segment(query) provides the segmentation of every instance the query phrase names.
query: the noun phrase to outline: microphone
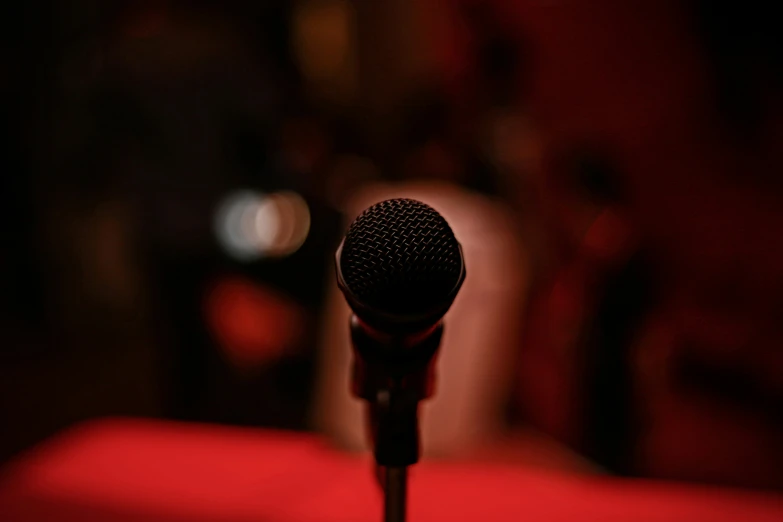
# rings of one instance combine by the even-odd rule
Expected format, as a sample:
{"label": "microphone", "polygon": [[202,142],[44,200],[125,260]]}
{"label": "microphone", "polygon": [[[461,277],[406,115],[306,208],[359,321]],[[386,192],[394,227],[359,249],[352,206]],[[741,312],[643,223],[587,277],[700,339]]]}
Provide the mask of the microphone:
{"label": "microphone", "polygon": [[391,199],[371,206],[355,219],[336,252],[336,272],[338,285],[353,313],[349,324],[354,353],[352,392],[368,403],[369,430],[376,463],[385,468],[386,521],[402,521],[405,517],[406,468],[419,461],[418,405],[434,393],[434,364],[443,331],[442,319],[452,304],[465,278],[466,270],[461,246],[445,219],[430,206],[412,199]]}
{"label": "microphone", "polygon": [[414,335],[435,326],[451,306],[465,278],[465,266],[461,246],[445,219],[430,206],[412,199],[393,199],[374,204],[353,221],[336,254],[337,283],[353,312],[367,330],[380,337],[401,337]]}

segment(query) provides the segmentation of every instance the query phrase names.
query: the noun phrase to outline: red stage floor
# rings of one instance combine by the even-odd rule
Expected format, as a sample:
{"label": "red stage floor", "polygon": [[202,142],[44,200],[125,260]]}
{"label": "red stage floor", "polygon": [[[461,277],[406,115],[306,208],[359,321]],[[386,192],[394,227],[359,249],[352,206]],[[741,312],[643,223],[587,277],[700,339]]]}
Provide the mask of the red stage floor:
{"label": "red stage floor", "polygon": [[[292,433],[127,419],[109,419],[81,425],[32,450],[5,468],[0,485],[0,520],[16,522],[82,521],[313,522],[363,522],[381,519],[381,495],[372,478],[370,459],[337,453],[316,437]],[[512,466],[424,462],[411,471],[410,516],[411,522],[438,521],[566,521],[712,521],[783,522],[783,497],[735,491],[635,480],[621,480]]]}

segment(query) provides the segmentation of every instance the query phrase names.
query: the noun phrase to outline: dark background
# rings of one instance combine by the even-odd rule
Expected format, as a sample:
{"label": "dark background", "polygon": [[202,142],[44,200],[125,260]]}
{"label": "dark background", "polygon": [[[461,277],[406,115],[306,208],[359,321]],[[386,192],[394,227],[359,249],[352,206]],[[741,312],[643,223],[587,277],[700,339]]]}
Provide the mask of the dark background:
{"label": "dark background", "polygon": [[[702,292],[704,308],[738,318],[745,302],[758,304],[758,316],[770,317],[736,344],[750,362],[725,364],[684,355],[663,381],[678,383],[674,389],[699,389],[742,411],[759,412],[775,449],[769,460],[780,458],[780,361],[779,247],[781,41],[776,19],[763,2],[682,2],[675,27],[687,27],[681,43],[663,22],[670,3],[641,3],[638,7],[603,2],[594,15],[586,5],[566,6],[549,26],[518,25],[506,15],[514,2],[455,2],[451,9],[409,2],[268,1],[10,2],[3,17],[3,138],[0,177],[0,460],[5,460],[74,422],[115,414],[306,430],[327,284],[332,279],[332,254],[345,226],[341,202],[361,182],[442,178],[513,208],[534,266],[527,352],[547,344],[534,325],[547,323],[547,296],[569,266],[583,266],[587,230],[603,209],[618,210],[638,225],[641,246],[612,269],[594,269],[589,258],[582,279],[595,298],[570,354],[586,354],[577,398],[564,410],[577,409],[579,421],[572,431],[545,426],[530,410],[539,398],[529,389],[509,398],[510,423],[542,424],[609,471],[644,475],[633,454],[645,429],[636,420],[639,409],[632,346],[651,317],[669,308],[669,289],[696,286],[720,267],[731,266],[715,278],[724,281]],[[557,111],[576,115],[555,88],[576,92],[575,107],[601,106],[590,78],[572,77],[555,59],[558,52],[581,64],[580,48],[623,49],[622,41],[634,41],[632,25],[605,22],[620,34],[614,47],[601,39],[601,23],[582,48],[570,31],[582,20],[599,20],[604,12],[620,13],[605,20],[646,19],[642,26],[664,37],[646,47],[651,57],[696,49],[709,89],[683,105],[670,121],[692,121],[704,104],[715,117],[705,125],[721,138],[694,133],[681,147],[703,150],[725,172],[703,163],[682,175],[689,157],[646,139],[644,120],[622,149],[606,139],[608,121],[636,121],[634,104],[583,118],[595,126],[576,138]],[[227,254],[214,232],[213,215],[225,196],[237,190],[297,192],[308,203],[310,234],[300,248],[286,256],[243,260]],[[275,354],[256,354],[252,364],[237,364],[208,309],[210,291],[225,281],[239,281],[236,296],[262,295],[290,317],[296,334]],[[509,117],[541,131],[530,130],[512,149],[534,149],[539,141],[546,141],[540,163],[527,158],[511,164],[488,136],[489,124]],[[738,189],[714,251],[692,241],[713,233],[688,226],[699,217],[711,223],[710,196],[726,183]],[[780,488],[780,476],[758,478],[739,464],[736,475],[712,477],[706,463],[704,473],[689,471],[676,477]],[[618,73],[618,92],[629,92],[654,58],[603,64]],[[742,198],[747,185],[772,198],[770,217],[745,221],[759,206]],[[446,51],[414,32],[456,35]],[[683,353],[699,353],[699,342],[685,339]],[[766,381],[752,367],[767,366]],[[666,235],[680,229],[680,244]]]}

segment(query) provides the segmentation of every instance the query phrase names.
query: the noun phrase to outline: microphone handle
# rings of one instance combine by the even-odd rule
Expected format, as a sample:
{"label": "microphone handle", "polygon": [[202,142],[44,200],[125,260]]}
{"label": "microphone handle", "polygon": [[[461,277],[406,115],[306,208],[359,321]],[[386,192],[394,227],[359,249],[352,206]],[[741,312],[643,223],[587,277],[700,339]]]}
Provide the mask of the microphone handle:
{"label": "microphone handle", "polygon": [[384,467],[402,467],[414,464],[419,460],[419,435],[418,408],[420,401],[432,395],[434,384],[435,357],[443,332],[443,326],[439,325],[415,346],[404,346],[395,342],[384,342],[370,337],[356,321],[351,322],[351,334],[354,353],[352,386],[353,394],[367,402],[369,411],[369,423],[376,462]]}

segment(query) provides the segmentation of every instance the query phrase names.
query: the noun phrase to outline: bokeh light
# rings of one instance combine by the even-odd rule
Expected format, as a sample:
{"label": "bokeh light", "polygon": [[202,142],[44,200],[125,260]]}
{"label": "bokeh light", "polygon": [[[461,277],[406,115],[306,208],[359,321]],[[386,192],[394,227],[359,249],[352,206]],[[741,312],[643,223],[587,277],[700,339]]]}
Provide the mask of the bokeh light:
{"label": "bokeh light", "polygon": [[229,194],[219,205],[215,217],[215,232],[222,247],[227,254],[240,261],[247,262],[270,257],[285,257],[297,251],[307,238],[310,228],[310,213],[308,205],[302,197],[296,193],[288,191],[268,194],[260,194],[246,189]]}

